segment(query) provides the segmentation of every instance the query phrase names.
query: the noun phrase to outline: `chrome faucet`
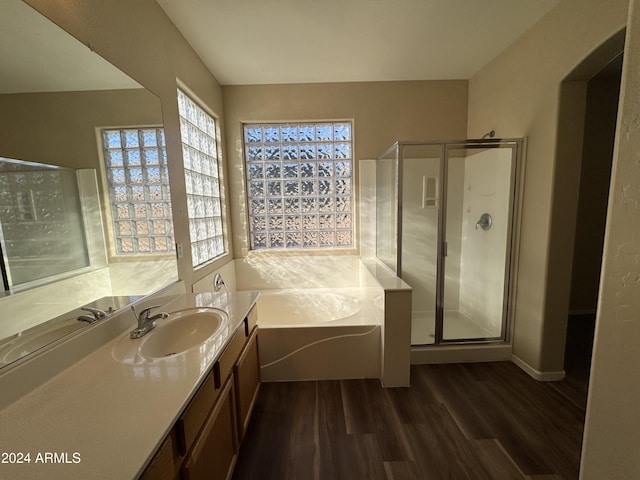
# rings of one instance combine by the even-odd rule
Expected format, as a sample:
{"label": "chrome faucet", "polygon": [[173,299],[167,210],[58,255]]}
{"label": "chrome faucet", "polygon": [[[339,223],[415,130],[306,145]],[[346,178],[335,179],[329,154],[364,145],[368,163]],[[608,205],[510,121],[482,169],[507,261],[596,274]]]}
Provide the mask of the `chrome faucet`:
{"label": "chrome faucet", "polygon": [[108,314],[104,311],[96,308],[90,307],[81,307],[81,310],[85,311],[90,312],[91,315],[85,314],[86,315],[81,315],[76,319],[81,321],[85,321],[89,323],[92,323],[106,317]]}
{"label": "chrome faucet", "polygon": [[165,319],[169,316],[164,311],[151,316],[150,315],[151,310],[160,307],[160,305],[154,305],[156,306],[151,306],[144,309],[137,314],[134,306],[131,306],[132,311],[136,317],[138,326],[130,332],[130,338],[135,339],[140,338],[156,327],[156,320],[161,319]]}

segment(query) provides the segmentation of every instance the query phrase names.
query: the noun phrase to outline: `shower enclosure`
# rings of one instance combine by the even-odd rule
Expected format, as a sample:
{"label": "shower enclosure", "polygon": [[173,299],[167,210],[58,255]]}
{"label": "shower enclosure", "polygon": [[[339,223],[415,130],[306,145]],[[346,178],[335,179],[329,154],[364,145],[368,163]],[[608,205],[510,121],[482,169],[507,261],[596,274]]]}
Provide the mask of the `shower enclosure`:
{"label": "shower enclosure", "polygon": [[63,275],[89,267],[90,258],[86,235],[85,222],[88,218],[83,214],[77,172],[73,169],[0,157],[0,268],[3,286],[2,291],[14,291],[48,282]]}
{"label": "shower enclosure", "polygon": [[518,190],[524,141],[520,139],[483,139],[451,142],[396,142],[376,162],[376,256],[413,288],[412,323],[412,345],[437,345],[475,342],[494,343],[507,341],[509,334],[509,317],[514,275],[515,229],[519,200]]}

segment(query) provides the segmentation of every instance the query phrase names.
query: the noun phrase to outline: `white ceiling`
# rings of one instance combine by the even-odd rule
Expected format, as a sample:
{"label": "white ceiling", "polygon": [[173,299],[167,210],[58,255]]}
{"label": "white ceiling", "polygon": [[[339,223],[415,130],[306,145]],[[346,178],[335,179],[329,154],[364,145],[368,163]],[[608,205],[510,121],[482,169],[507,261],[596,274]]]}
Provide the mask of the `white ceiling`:
{"label": "white ceiling", "polygon": [[502,51],[556,5],[560,0],[156,0],[222,85],[442,79],[468,79]]}

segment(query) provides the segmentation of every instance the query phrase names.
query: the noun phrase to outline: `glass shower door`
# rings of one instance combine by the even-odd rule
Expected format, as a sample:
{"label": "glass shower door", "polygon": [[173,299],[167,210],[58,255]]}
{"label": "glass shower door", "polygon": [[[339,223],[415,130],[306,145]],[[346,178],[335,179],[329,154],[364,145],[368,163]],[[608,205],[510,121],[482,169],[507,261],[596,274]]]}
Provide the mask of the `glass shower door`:
{"label": "glass shower door", "polygon": [[435,343],[436,333],[437,279],[440,238],[439,227],[441,202],[439,198],[442,179],[441,158],[442,148],[440,144],[403,144],[399,154],[399,169],[402,173],[401,186],[401,251],[399,263],[399,276],[413,288],[412,301],[412,318],[411,341],[412,345],[425,345]]}
{"label": "glass shower door", "polygon": [[400,187],[398,176],[398,156],[399,148],[398,144],[393,144],[378,160],[376,164],[376,188],[375,192],[376,204],[376,255],[381,261],[398,274],[398,247],[399,243],[398,232],[399,213],[398,198],[398,191]]}
{"label": "glass shower door", "polygon": [[442,294],[438,315],[442,328],[438,329],[442,335],[441,341],[457,342],[467,340],[500,340],[505,338],[511,244],[511,232],[515,178],[516,144],[446,145],[445,150],[446,184],[445,211],[443,230],[445,254],[442,258],[440,282]]}
{"label": "glass shower door", "polygon": [[482,139],[456,142],[397,142],[377,159],[376,168],[376,256],[412,287],[412,319],[411,342],[412,346],[451,344],[471,342],[499,342],[507,339],[512,266],[512,245],[517,237],[512,234],[515,212],[519,203],[516,193],[524,146],[523,139]]}

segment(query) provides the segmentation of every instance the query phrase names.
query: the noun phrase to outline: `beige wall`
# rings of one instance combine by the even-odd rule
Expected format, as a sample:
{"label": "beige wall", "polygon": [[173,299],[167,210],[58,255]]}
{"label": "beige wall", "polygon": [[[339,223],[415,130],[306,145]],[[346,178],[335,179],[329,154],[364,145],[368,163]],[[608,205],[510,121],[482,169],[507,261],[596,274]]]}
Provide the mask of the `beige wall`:
{"label": "beige wall", "polygon": [[335,119],[354,119],[354,165],[358,165],[357,160],[375,158],[381,154],[394,142],[400,140],[430,140],[466,138],[467,97],[467,81],[449,81],[381,82],[329,84],[243,86],[224,86],[225,122],[227,130],[228,159],[230,165],[231,197],[234,210],[233,223],[235,257],[245,256],[248,246],[242,148],[242,122],[263,121],[301,121]]}
{"label": "beige wall", "polygon": [[174,223],[176,240],[184,245],[184,257],[178,261],[179,274],[189,288],[193,282],[210,273],[231,257],[194,272],[191,266],[188,231],[186,199],[176,92],[178,79],[207,107],[217,116],[223,117],[222,94],[220,86],[155,0],[111,0],[107,2],[100,0],[24,0],[29,4],[159,97],[161,102],[166,136],[169,162]]}
{"label": "beige wall", "polygon": [[[558,152],[562,139],[557,136],[560,83],[578,64],[600,45],[623,28],[627,17],[627,0],[564,0],[536,25],[471,79],[469,85],[469,107],[468,134],[474,138],[493,128],[499,137],[528,137],[527,161],[525,179],[515,327],[513,342],[514,354],[536,371],[553,375],[562,372],[573,241],[575,209],[577,202],[577,180],[564,186],[553,182],[558,178],[567,180],[570,176],[562,164],[563,158]],[[560,211],[553,211],[554,204],[560,207]]]}
{"label": "beige wall", "polygon": [[163,121],[159,99],[147,91],[138,89],[76,92],[10,94],[0,96],[0,156],[75,168],[100,168],[99,147],[96,140],[96,128],[116,126],[161,126]]}
{"label": "beige wall", "polygon": [[584,437],[581,476],[582,480],[640,479],[640,416],[637,409],[640,404],[640,349],[637,344],[640,339],[640,224],[640,104],[638,100],[640,93],[640,2],[632,0],[623,71],[620,108],[616,137],[605,242],[595,341]]}

